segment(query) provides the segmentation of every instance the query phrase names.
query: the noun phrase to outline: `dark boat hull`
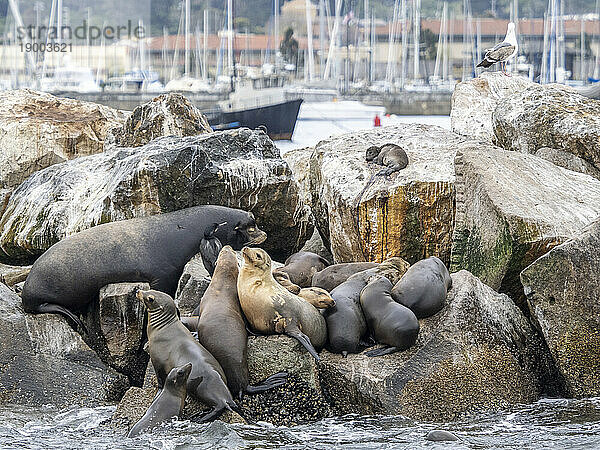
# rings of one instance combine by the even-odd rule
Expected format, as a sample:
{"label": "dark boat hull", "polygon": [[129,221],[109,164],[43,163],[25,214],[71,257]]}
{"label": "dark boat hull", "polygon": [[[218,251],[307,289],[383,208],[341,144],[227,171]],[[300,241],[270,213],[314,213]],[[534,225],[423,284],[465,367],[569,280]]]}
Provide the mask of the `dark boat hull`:
{"label": "dark boat hull", "polygon": [[301,98],[271,105],[243,110],[230,112],[220,112],[208,117],[209,122],[213,129],[218,130],[223,130],[244,127],[252,129],[263,126],[267,129],[267,133],[272,140],[290,140],[293,134],[302,100]]}

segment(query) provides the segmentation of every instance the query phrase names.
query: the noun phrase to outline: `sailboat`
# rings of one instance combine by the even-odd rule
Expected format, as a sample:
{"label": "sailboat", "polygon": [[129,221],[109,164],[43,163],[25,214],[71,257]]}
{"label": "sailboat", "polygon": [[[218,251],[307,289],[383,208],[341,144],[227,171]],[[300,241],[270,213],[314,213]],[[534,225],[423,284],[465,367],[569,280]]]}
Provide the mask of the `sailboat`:
{"label": "sailboat", "polygon": [[[254,129],[260,126],[265,127],[269,136],[275,140],[291,140],[300,108],[303,99],[286,100],[282,82],[284,78],[271,75],[254,78],[249,77],[243,78],[237,76],[233,43],[234,32],[233,27],[233,19],[232,0],[227,0],[227,64],[233,90],[229,95],[228,99],[219,103],[217,109],[206,113],[210,125],[216,130],[223,130],[244,127]],[[280,0],[276,0],[275,10],[278,11]],[[277,86],[272,87],[274,79]]]}

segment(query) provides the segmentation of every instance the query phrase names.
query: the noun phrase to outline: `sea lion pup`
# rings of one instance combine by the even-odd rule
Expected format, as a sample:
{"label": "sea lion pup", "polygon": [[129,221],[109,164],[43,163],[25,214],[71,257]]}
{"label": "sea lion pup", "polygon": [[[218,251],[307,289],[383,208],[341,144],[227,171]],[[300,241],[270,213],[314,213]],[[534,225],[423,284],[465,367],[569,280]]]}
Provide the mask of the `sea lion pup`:
{"label": "sea lion pup", "polygon": [[329,261],[319,255],[312,252],[297,252],[286,259],[284,266],[272,271],[275,272],[282,272],[287,273],[292,283],[297,285],[302,288],[311,287],[313,275],[330,265]]}
{"label": "sea lion pup", "polygon": [[366,152],[365,158],[367,162],[372,162],[379,165],[385,166],[387,168],[378,173],[384,175],[389,175],[397,171],[404,169],[408,164],[408,156],[403,148],[396,144],[389,143],[381,146],[382,147],[374,146],[369,147]]}
{"label": "sea lion pup", "polygon": [[288,274],[284,272],[280,272],[276,270],[273,270],[273,276],[275,280],[289,291],[294,294],[298,295],[301,290],[300,286],[299,286],[291,282]]}
{"label": "sea lion pup", "polygon": [[323,289],[315,287],[310,287],[301,289],[297,295],[305,300],[311,304],[315,307],[321,309],[326,309],[335,306],[335,302],[329,293]]}
{"label": "sea lion pup", "polygon": [[286,334],[298,340],[316,360],[320,360],[317,351],[324,346],[327,335],[325,320],[316,308],[303,299],[291,293],[274,280],[271,270],[271,258],[263,249],[244,247],[242,251],[244,260],[238,279],[237,286],[240,303],[245,316],[252,327],[259,332],[265,334]]}
{"label": "sea lion pup", "polygon": [[414,313],[406,307],[395,302],[391,296],[392,283],[384,276],[369,283],[362,291],[360,295],[360,303],[370,331],[377,342],[387,346],[366,352],[366,356],[380,356],[407,349],[415,343],[419,330],[419,322]]}
{"label": "sea lion pup", "polygon": [[131,438],[135,437],[141,433],[149,431],[163,423],[175,418],[179,418],[184,407],[187,391],[187,384],[192,368],[192,364],[188,363],[180,367],[174,367],[169,373],[165,381],[163,389],[157,395],[144,415],[130,430],[127,437]]}
{"label": "sea lion pup", "polygon": [[246,327],[240,307],[237,291],[238,267],[236,254],[230,246],[225,246],[221,251],[216,262],[216,267],[210,283],[200,302],[199,309],[199,317],[197,324],[198,340],[217,360],[221,366],[227,379],[227,384],[232,394],[240,397],[244,391],[250,394],[261,392],[285,384],[287,373],[283,372],[273,375],[259,385],[255,386],[249,385],[249,375],[247,361],[247,336]]}
{"label": "sea lion pup", "polygon": [[192,370],[187,382],[187,393],[212,409],[199,418],[199,422],[206,422],[216,419],[225,409],[237,411],[241,416],[241,411],[234,401],[230,392],[227,387],[227,379],[218,361],[196,340],[179,319],[174,301],[168,294],[153,290],[145,291],[139,290],[136,294],[137,299],[144,302],[147,309],[148,317],[147,332],[150,357],[156,373],[159,389],[163,389],[167,375],[173,368],[192,362]]}
{"label": "sea lion pup", "polygon": [[220,227],[226,225],[226,221],[222,223],[214,223],[205,229],[203,238],[200,242],[200,247],[199,251],[204,265],[209,274],[212,276],[214,272],[217,259],[220,252],[223,246],[219,239],[215,235],[219,228]]}
{"label": "sea lion pup", "polygon": [[147,281],[152,288],[173,296],[185,265],[197,253],[204,231],[210,224],[228,222],[214,234],[224,244],[239,248],[249,243],[260,243],[266,239],[266,233],[258,229],[254,216],[246,211],[219,206],[206,205],[179,210],[174,212],[102,224],[69,236],[55,244],[35,261],[23,288],[22,303],[25,311],[31,313],[58,313],[85,329],[77,314],[86,313],[91,303],[98,301],[99,289],[111,283]]}
{"label": "sea lion pup", "polygon": [[444,306],[448,291],[452,285],[452,279],[444,263],[438,258],[433,256],[419,261],[409,268],[409,269],[391,291],[392,298],[397,302],[411,309],[419,319],[431,316],[440,311]]}
{"label": "sea lion pup", "polygon": [[324,311],[324,315],[327,323],[328,341],[328,349],[334,353],[340,353],[345,356],[349,353],[359,353],[362,347],[369,346],[363,340],[368,334],[368,327],[360,303],[360,292],[374,277],[379,276],[389,277],[395,283],[408,270],[409,264],[401,258],[394,257],[386,260],[374,268],[368,269],[353,275],[331,292],[331,296],[335,301],[335,306]]}
{"label": "sea lion pup", "polygon": [[356,273],[379,266],[379,264],[374,262],[353,262],[351,263],[343,263],[331,265],[316,273],[313,277],[311,283],[313,287],[318,287],[330,292],[348,279],[348,278]]}

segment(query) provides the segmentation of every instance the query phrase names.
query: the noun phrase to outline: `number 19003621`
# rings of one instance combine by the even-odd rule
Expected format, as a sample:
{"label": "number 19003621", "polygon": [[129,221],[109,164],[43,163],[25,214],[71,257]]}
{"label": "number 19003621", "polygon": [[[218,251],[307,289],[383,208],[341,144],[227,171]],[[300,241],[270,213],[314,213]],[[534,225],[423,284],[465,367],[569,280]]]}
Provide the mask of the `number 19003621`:
{"label": "number 19003621", "polygon": [[20,42],[20,48],[22,52],[72,52],[72,43],[47,43],[49,44],[41,43],[24,43]]}

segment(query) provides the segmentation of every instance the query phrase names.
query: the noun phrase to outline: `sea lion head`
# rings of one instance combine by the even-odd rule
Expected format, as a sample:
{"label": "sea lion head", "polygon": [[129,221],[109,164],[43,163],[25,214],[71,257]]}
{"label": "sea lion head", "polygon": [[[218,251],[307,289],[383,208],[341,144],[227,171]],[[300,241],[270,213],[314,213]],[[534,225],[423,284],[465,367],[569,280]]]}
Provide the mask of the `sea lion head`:
{"label": "sea lion head", "polygon": [[169,373],[166,380],[165,384],[171,386],[176,389],[186,388],[188,379],[192,369],[192,364],[193,363],[189,362],[182,366],[178,367],[174,367]]}
{"label": "sea lion head", "polygon": [[230,245],[225,245],[220,251],[216,263],[216,265],[227,263],[234,263],[237,267],[237,257],[235,252]]}
{"label": "sea lion head", "polygon": [[136,298],[144,303],[147,309],[151,325],[155,323],[162,323],[164,319],[169,319],[178,318],[177,308],[173,300],[169,295],[159,291],[153,290],[138,290],[136,294]]}
{"label": "sea lion head", "polygon": [[303,298],[317,308],[326,309],[335,306],[335,301],[327,291],[321,288],[315,287],[310,287],[301,289],[298,295]]}
{"label": "sea lion head", "polygon": [[259,274],[270,273],[271,271],[271,259],[267,252],[260,248],[256,248],[244,247],[242,250],[242,254],[244,259],[243,266],[244,269],[249,269],[259,273]]}
{"label": "sea lion head", "polygon": [[366,154],[365,155],[366,161],[370,162],[374,160],[379,154],[380,152],[380,147],[376,146],[371,146],[366,150]]}
{"label": "sea lion head", "polygon": [[256,219],[252,213],[249,212],[244,214],[241,218],[230,227],[225,241],[231,243],[232,247],[239,250],[246,245],[257,245],[265,241],[268,235],[264,231],[260,230],[256,224]]}

